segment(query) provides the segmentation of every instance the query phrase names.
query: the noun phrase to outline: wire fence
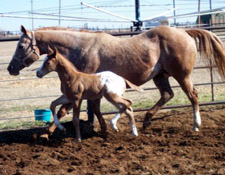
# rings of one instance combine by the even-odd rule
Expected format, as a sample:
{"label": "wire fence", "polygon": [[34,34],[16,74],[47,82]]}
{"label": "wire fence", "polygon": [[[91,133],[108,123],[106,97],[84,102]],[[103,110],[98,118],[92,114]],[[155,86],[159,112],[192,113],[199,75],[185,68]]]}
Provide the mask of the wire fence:
{"label": "wire fence", "polygon": [[[217,81],[219,80],[214,78],[214,73],[213,69],[216,67],[207,66],[203,66],[201,65],[195,67],[194,70],[201,70],[210,69],[209,73],[208,82],[198,83],[194,83],[194,86],[210,86],[210,100],[203,102],[200,103],[200,106],[211,105],[221,104],[225,104],[225,100],[216,100],[215,97],[215,86],[217,85],[221,85],[225,84],[225,81]],[[30,100],[41,100],[48,101],[49,105],[50,103],[49,99],[55,99],[61,95],[59,91],[55,92],[57,93],[52,93],[48,95],[32,95],[32,92],[30,96],[14,98],[10,97],[6,98],[4,98],[8,96],[1,97],[3,96],[1,94],[0,99],[1,106],[5,106],[3,104],[7,103],[11,103],[14,101],[18,101],[16,102],[23,105],[26,102]],[[34,116],[29,113],[29,115],[13,113],[13,116],[7,117],[12,114],[11,113],[13,109],[12,110],[10,106],[9,110],[3,110],[7,108],[0,109],[0,115],[0,121],[14,120],[23,119],[28,119],[33,117]],[[13,83],[21,83],[25,85],[26,84],[30,82],[36,81],[40,81],[34,76],[28,76],[24,78],[16,78],[14,79],[9,76],[8,75],[8,79],[0,79],[0,84],[8,83],[9,85],[13,85]],[[171,105],[169,105],[162,108],[164,109],[172,109],[177,108],[190,107],[190,103],[183,103],[185,104]],[[218,26],[220,27],[209,28],[209,27],[204,29],[211,30],[222,30],[218,32],[220,38],[224,38],[225,34],[225,27],[224,27]],[[128,36],[132,36],[140,33],[140,31],[136,32],[116,33],[111,34],[119,37]],[[0,68],[3,67],[2,71],[4,72],[4,75],[8,74],[6,69],[4,69],[8,64],[10,60],[9,59],[6,61],[0,62]],[[56,81],[57,77],[56,75],[53,76],[51,75],[43,79],[46,81]],[[144,87],[144,93],[151,91],[157,90],[157,88],[153,86],[154,87]],[[135,108],[134,110],[135,112],[140,111],[146,111],[150,109],[151,108]],[[115,112],[117,111],[112,110],[103,112],[103,115],[116,113]],[[173,86],[172,84],[172,89],[180,88],[179,85],[175,84]],[[127,89],[127,93],[135,93],[134,90]],[[33,68],[29,68],[31,69],[27,70],[27,74],[31,74]],[[12,88],[11,91],[16,91],[18,90]],[[50,86],[49,91],[55,91],[50,88],[51,87]],[[37,62],[42,63],[42,59]],[[16,93],[20,93],[19,89],[18,92],[13,92]],[[10,55],[6,56],[10,58]],[[59,89],[59,85],[58,87],[54,87]],[[82,111],[85,112],[84,108]],[[9,91],[8,93],[13,93]],[[195,76],[194,73],[193,76]]]}

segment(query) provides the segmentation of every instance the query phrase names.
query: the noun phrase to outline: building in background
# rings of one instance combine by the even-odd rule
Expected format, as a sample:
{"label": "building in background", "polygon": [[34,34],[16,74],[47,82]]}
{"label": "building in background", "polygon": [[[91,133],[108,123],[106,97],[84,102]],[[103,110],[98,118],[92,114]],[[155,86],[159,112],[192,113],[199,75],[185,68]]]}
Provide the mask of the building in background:
{"label": "building in background", "polygon": [[[217,12],[219,13],[210,14],[202,15],[200,18],[200,22],[201,26],[210,26],[225,25],[225,12],[221,10],[217,10],[217,11],[213,11],[215,12],[219,11]],[[199,24],[199,17],[197,17],[196,23]]]}

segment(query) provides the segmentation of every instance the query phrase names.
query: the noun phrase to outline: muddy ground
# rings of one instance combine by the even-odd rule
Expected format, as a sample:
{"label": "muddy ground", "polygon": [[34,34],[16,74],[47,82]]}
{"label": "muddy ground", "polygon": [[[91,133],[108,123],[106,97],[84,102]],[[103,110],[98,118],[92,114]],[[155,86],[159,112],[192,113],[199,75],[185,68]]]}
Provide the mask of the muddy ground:
{"label": "muddy ground", "polygon": [[205,107],[201,107],[202,124],[201,131],[196,133],[192,131],[192,126],[193,120],[191,107],[182,110],[162,111],[154,118],[150,127],[145,131],[141,131],[144,113],[136,113],[137,126],[139,130],[139,136],[135,139],[131,134],[128,120],[125,116],[119,121],[118,125],[120,129],[119,133],[114,133],[108,124],[108,136],[105,138],[99,135],[99,126],[96,121],[94,130],[89,129],[86,122],[81,121],[82,143],[80,144],[75,143],[75,136],[72,124],[71,122],[63,123],[67,130],[64,134],[57,130],[49,141],[38,139],[34,141],[32,135],[34,133],[44,133],[44,128],[40,128],[15,131],[6,131],[0,133],[0,175],[16,174],[19,175],[42,174],[80,174],[78,175],[87,174],[144,174],[205,174],[225,174],[225,105],[221,106]]}

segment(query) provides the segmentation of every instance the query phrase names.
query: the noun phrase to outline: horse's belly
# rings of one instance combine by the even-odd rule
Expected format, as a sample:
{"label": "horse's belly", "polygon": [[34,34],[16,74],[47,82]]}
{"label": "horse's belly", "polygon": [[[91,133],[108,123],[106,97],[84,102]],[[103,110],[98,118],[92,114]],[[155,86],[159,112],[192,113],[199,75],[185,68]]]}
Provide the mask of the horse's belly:
{"label": "horse's belly", "polygon": [[102,94],[101,93],[97,94],[93,93],[85,93],[82,95],[82,99],[87,100],[93,100],[97,99],[102,98]]}

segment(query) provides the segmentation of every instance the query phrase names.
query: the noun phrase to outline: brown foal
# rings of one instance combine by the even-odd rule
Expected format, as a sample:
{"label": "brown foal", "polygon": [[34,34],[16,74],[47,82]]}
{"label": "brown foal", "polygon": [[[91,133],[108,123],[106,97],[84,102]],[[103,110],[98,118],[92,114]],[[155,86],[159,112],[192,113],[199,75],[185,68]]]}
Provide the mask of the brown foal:
{"label": "brown foal", "polygon": [[42,66],[37,70],[37,75],[40,79],[47,74],[52,71],[57,71],[58,75],[61,82],[61,90],[63,95],[51,103],[50,107],[52,111],[54,118],[54,123],[60,130],[64,130],[64,127],[60,123],[56,114],[55,111],[56,106],[62,104],[68,104],[68,111],[71,107],[70,105],[72,102],[73,114],[73,122],[76,132],[76,141],[80,143],[81,139],[79,125],[79,116],[82,99],[95,100],[97,101],[94,104],[94,111],[100,123],[102,132],[105,132],[106,128],[105,122],[100,112],[100,100],[103,96],[112,104],[119,109],[119,113],[111,120],[111,125],[115,131],[117,128],[116,123],[120,116],[120,114],[124,112],[129,118],[132,130],[132,134],[135,136],[138,136],[137,129],[136,127],[130,100],[123,97],[122,96],[126,89],[126,85],[130,86],[138,90],[138,87],[121,77],[113,73],[108,71],[102,72],[95,74],[88,74],[80,72],[74,67],[70,61],[69,61],[56,51],[52,51],[45,59]]}

